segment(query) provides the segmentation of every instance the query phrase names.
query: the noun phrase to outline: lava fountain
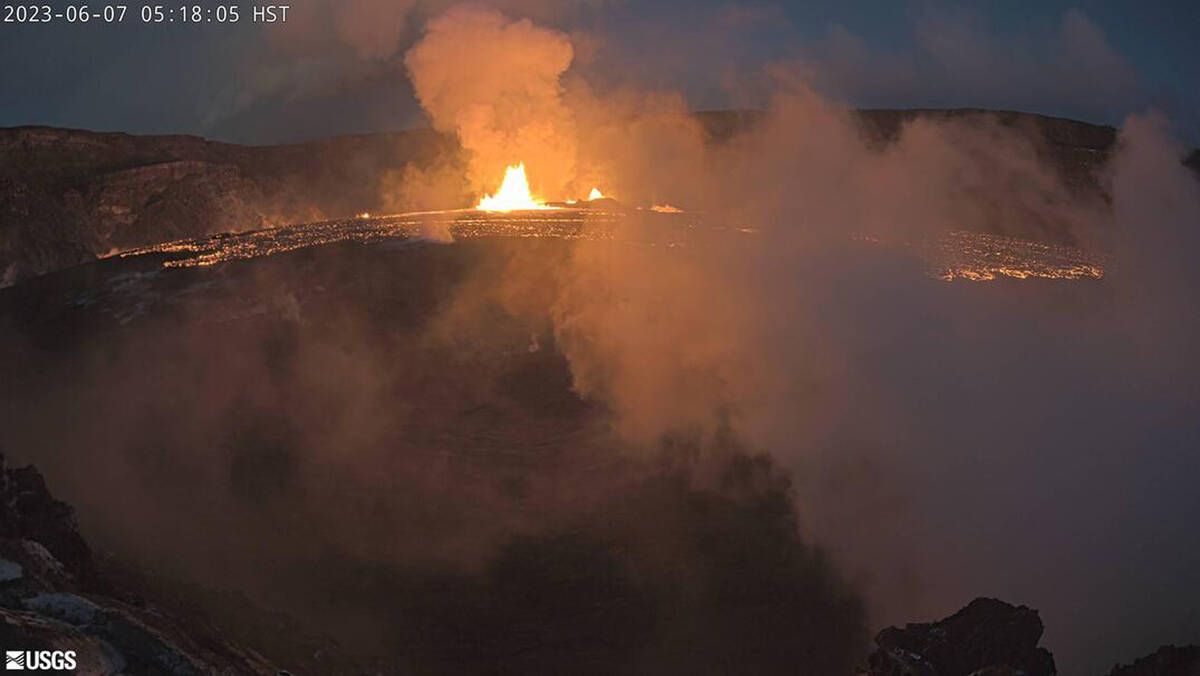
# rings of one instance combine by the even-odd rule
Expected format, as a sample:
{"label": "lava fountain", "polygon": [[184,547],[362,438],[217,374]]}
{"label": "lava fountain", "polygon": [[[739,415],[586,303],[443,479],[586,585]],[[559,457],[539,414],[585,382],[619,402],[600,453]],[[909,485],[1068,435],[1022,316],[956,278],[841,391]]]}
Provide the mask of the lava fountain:
{"label": "lava fountain", "polygon": [[503,212],[518,210],[542,210],[555,208],[535,199],[531,193],[523,162],[516,165],[508,166],[500,188],[494,195],[485,195],[476,206],[476,210]]}

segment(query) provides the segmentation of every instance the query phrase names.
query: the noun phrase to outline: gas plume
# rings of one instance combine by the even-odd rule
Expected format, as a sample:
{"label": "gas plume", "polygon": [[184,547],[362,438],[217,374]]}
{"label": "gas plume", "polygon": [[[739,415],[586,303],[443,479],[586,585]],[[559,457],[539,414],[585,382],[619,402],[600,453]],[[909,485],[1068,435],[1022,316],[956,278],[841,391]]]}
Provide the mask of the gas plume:
{"label": "gas plume", "polygon": [[[1126,121],[1104,194],[1067,185],[1028,137],[981,117],[913,120],[881,147],[845,109],[784,78],[770,110],[754,128],[729,140],[657,147],[652,136],[640,142],[650,158],[693,149],[669,179],[649,175],[640,190],[655,194],[667,179],[692,186],[667,197],[742,236],[696,237],[684,248],[626,247],[602,241],[578,245],[556,308],[558,342],[570,360],[576,389],[612,409],[616,433],[642,448],[674,435],[694,435],[712,442],[730,431],[752,447],[767,449],[795,472],[803,527],[831,550],[865,592],[878,625],[945,614],[978,589],[1041,607],[1051,647],[1073,674],[1105,667],[1092,649],[1099,640],[1133,655],[1153,649],[1151,636],[1190,640],[1177,592],[1154,594],[1150,573],[1105,595],[1101,560],[1132,567],[1136,552],[1154,552],[1142,568],[1170,576],[1176,591],[1196,578],[1181,561],[1197,562],[1200,551],[1177,535],[1198,505],[1182,482],[1152,477],[1197,469],[1186,442],[1195,431],[1197,373],[1193,303],[1200,284],[1187,261],[1200,221],[1195,178],[1155,117]],[[920,263],[897,244],[926,241],[949,229],[1008,233],[1040,240],[1081,242],[1111,251],[1113,266],[1101,284],[964,287],[925,280]],[[1115,630],[1097,619],[1135,593],[1145,600],[1134,631]],[[1160,479],[1171,486],[1119,520],[1111,496],[1139,493]],[[998,566],[994,553],[1000,549],[1034,555],[1029,564]],[[1055,557],[1053,583],[1040,566],[1044,557]],[[1154,546],[1131,534],[1150,531]],[[653,225],[632,219],[631,232]]]}
{"label": "gas plume", "polygon": [[417,96],[436,129],[457,135],[468,158],[468,181],[480,192],[494,192],[503,176],[505,167],[525,162],[533,189],[542,199],[565,199],[567,186],[574,180],[576,153],[575,122],[562,100],[561,75],[570,65],[574,54],[570,40],[562,33],[535,25],[527,19],[513,20],[497,11],[480,6],[466,5],[453,8],[429,22],[424,36],[404,57]]}

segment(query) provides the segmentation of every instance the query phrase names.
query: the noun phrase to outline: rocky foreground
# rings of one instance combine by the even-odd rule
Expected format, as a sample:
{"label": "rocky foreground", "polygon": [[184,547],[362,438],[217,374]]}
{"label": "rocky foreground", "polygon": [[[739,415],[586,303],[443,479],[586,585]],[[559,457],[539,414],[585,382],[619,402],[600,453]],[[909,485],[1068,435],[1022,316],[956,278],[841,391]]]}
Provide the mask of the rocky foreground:
{"label": "rocky foreground", "polygon": [[[151,602],[140,593],[144,580],[112,563],[97,560],[76,528],[71,507],[53,497],[35,467],[9,468],[0,455],[0,641],[6,649],[75,651],[79,674],[234,674],[315,673],[388,673],[388,665],[358,661],[328,641],[304,636],[283,619],[257,609],[240,597],[196,591],[162,595]],[[1038,645],[1044,628],[1035,609],[980,597],[958,612],[937,622],[886,628],[875,637],[876,648],[859,674],[874,676],[1049,676],[1057,672],[1052,654]],[[1165,647],[1128,665],[1114,667],[1109,676],[1197,676],[1200,672],[1200,646]],[[237,607],[243,619],[238,628],[218,627],[209,621],[204,607],[219,599]],[[595,649],[603,649],[605,637],[597,635]]]}
{"label": "rocky foreground", "polygon": [[[869,656],[869,665],[864,673],[874,676],[1050,676],[1058,672],[1052,654],[1038,645],[1044,628],[1036,610],[1023,606],[1014,606],[996,599],[977,598],[955,614],[934,623],[909,624],[903,628],[891,627],[882,630],[875,638],[877,649]],[[1200,645],[1183,647],[1163,646],[1154,653],[1131,664],[1114,666],[1109,676],[1197,676],[1200,672]]]}
{"label": "rocky foreground", "polygon": [[70,506],[53,498],[35,467],[8,468],[0,457],[0,619],[0,642],[6,649],[75,651],[79,674],[140,674],[273,673],[271,665],[255,651],[236,647],[213,628],[175,617],[140,599],[114,589],[98,570],[89,548],[76,530]]}

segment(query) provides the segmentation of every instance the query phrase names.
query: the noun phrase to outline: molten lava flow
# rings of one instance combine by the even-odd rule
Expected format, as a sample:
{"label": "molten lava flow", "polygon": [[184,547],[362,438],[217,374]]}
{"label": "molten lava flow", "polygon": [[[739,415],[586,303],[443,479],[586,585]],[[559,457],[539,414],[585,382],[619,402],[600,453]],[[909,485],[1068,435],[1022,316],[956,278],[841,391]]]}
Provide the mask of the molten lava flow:
{"label": "molten lava flow", "polygon": [[601,199],[605,198],[605,197],[598,188],[594,187],[591,191],[588,197],[589,201]]}
{"label": "molten lava flow", "polygon": [[500,188],[494,195],[485,195],[480,201],[476,208],[477,210],[506,212],[516,210],[537,210],[554,208],[535,200],[531,194],[523,163],[507,167],[504,179]]}

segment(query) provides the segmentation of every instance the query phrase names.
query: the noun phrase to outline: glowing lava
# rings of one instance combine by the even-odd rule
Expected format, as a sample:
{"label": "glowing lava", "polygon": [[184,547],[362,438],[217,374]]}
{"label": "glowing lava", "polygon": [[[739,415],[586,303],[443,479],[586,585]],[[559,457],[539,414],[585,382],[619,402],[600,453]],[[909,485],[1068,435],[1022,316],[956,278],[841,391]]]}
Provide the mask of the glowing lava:
{"label": "glowing lava", "polygon": [[518,210],[541,210],[554,208],[534,199],[531,193],[526,175],[524,164],[520,164],[508,166],[500,189],[493,195],[485,195],[476,206],[476,210],[504,212]]}
{"label": "glowing lava", "polygon": [[605,194],[604,196],[599,189],[594,187],[591,191],[588,197],[588,200],[591,201],[605,198]]}

